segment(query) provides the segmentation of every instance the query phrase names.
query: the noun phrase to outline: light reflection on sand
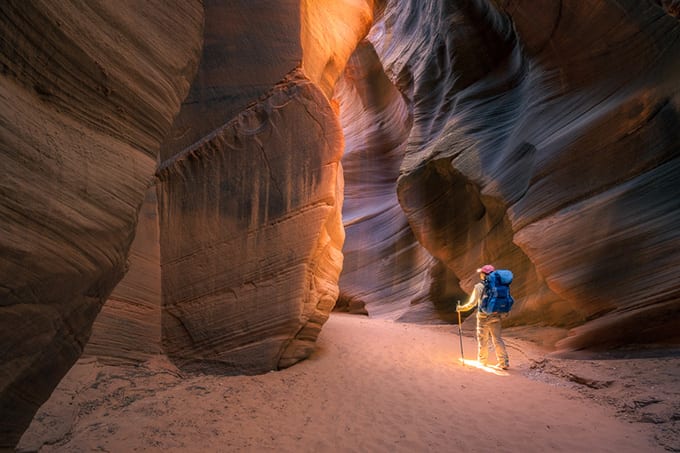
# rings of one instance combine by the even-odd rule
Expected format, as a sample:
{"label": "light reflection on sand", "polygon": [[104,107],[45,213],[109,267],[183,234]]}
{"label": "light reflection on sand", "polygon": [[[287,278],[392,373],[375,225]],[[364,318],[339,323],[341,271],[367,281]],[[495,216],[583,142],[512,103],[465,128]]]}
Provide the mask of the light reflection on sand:
{"label": "light reflection on sand", "polygon": [[500,376],[509,376],[508,372],[500,369],[493,366],[483,366],[480,362],[476,360],[464,359],[457,359],[463,366],[475,368]]}

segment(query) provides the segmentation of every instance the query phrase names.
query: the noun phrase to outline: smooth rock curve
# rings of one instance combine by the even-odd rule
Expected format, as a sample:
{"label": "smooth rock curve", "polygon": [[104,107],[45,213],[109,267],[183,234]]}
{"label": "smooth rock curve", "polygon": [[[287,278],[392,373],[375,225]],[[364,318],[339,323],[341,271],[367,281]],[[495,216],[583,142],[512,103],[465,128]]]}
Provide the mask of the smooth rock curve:
{"label": "smooth rock curve", "polygon": [[136,5],[96,1],[82,5],[60,2],[7,0],[0,9],[0,167],[4,170],[0,190],[0,386],[0,448],[13,447],[36,411],[84,349],[93,322],[105,300],[126,271],[127,254],[135,232],[138,212],[154,173],[159,146],[182,102],[198,63],[203,15],[200,2],[186,2],[169,11],[160,0]]}

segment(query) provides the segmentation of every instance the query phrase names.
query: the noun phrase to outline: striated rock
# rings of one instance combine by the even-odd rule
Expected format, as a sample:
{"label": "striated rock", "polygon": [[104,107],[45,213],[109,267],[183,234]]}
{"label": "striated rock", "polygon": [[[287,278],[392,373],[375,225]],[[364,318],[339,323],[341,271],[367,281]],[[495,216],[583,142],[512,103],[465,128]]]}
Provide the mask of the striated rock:
{"label": "striated rock", "polygon": [[295,69],[300,67],[308,78],[317,84],[327,97],[331,97],[334,85],[359,40],[367,34],[372,23],[375,0],[294,0],[255,2],[224,2],[217,0],[206,0],[205,43],[197,76],[161,152],[162,161],[192,146],[222,126],[269,91]]}
{"label": "striated rock", "polygon": [[248,106],[267,93],[289,73],[301,64],[302,54],[300,42],[300,0],[284,0],[264,2],[226,2],[218,0],[204,0],[205,16],[204,43],[199,68],[190,91],[161,150],[161,161],[168,159],[190,147],[225,124]]}
{"label": "striated rock", "polygon": [[[247,6],[206,3],[206,43],[199,73],[162,152],[159,189],[163,307],[162,322],[163,350],[184,367],[219,370],[230,373],[254,373],[289,366],[311,354],[315,340],[337,297],[337,279],[341,268],[344,234],[341,223],[342,175],[339,164],[343,142],[337,114],[329,98],[349,56],[370,28],[374,6],[372,1],[257,2]],[[234,71],[235,61],[245,66]]]}
{"label": "striated rock", "polygon": [[342,135],[335,115],[323,94],[300,73],[294,73],[260,102],[242,113],[195,148],[165,162],[160,170],[159,202],[163,273],[163,344],[165,352],[183,367],[219,370],[231,373],[256,373],[287,366],[307,356],[337,297],[337,280],[342,264],[341,248],[344,237],[341,225],[342,179],[339,163],[342,150]]}
{"label": "striated rock", "polygon": [[[413,122],[398,183],[399,200],[419,241],[458,275],[463,288],[471,290],[475,267],[486,261],[516,271],[514,291],[520,301],[510,321],[580,328],[558,346],[565,349],[604,347],[641,342],[676,341],[678,287],[673,276],[678,274],[678,233],[674,225],[680,215],[677,180],[672,177],[678,165],[679,30],[677,19],[651,2],[615,1],[601,2],[595,7],[572,1],[514,2],[463,2],[452,4],[433,0],[424,2],[392,1],[370,35],[386,71],[413,109]],[[634,318],[648,320],[648,327],[631,335],[629,328]]]}
{"label": "striated rock", "polygon": [[[559,85],[549,75],[544,82],[550,94],[531,117],[550,118],[551,123],[527,134],[543,152],[535,166],[533,182],[524,195],[509,211],[515,232],[515,242],[525,251],[553,291],[571,303],[575,311],[590,322],[573,331],[571,336],[558,345],[561,349],[604,349],[626,344],[680,341],[677,331],[679,286],[674,281],[680,267],[677,254],[680,236],[673,225],[680,219],[679,184],[674,176],[678,166],[680,88],[679,84],[680,23],[652,4],[622,1],[605,4],[593,11],[575,1],[564,4],[561,11],[546,14],[548,21],[555,24],[550,47],[531,39],[532,20],[527,15],[529,4],[521,2],[508,9],[532,57],[549,74],[560,71]],[[631,330],[635,319],[646,327]],[[586,43],[599,43],[594,47],[586,47]]]}
{"label": "striated rock", "polygon": [[203,16],[200,2],[185,2],[170,11],[159,1],[127,6],[109,2],[89,1],[87,7],[61,2],[5,1],[0,9],[0,168],[4,169],[0,190],[0,359],[0,448],[13,447],[36,410],[83,351],[93,322],[102,305],[125,272],[127,254],[134,235],[138,211],[154,172],[156,153],[186,92],[197,64]]}
{"label": "striated rock", "polygon": [[[370,42],[364,41],[357,47],[336,87],[335,98],[339,100],[345,143],[345,150],[342,161],[345,181],[345,198],[343,208],[343,222],[346,233],[343,270],[339,283],[341,293],[337,308],[354,313],[366,313],[373,317],[396,319],[436,320],[451,312],[451,306],[440,307],[439,315],[433,303],[446,297],[432,297],[432,269],[437,262],[416,240],[397,199],[396,184],[407,138],[412,124],[410,110],[401,94],[388,79]],[[458,298],[465,297],[458,288]]]}
{"label": "striated rock", "polygon": [[[573,328],[559,346],[563,352],[616,347],[625,344],[678,343],[679,204],[680,40],[677,0],[611,0],[585,3],[572,0],[445,0],[224,2],[211,0],[167,6],[155,0],[133,7],[94,1],[85,5],[6,1],[0,9],[0,164],[6,173],[0,185],[0,361],[0,448],[13,446],[34,412],[82,351],[104,300],[108,299],[86,352],[111,361],[136,361],[163,351],[184,367],[232,373],[255,373],[288,366],[308,356],[340,290],[348,309],[402,321],[429,322],[450,317],[454,303],[478,279],[473,270],[485,261],[514,270],[517,306],[507,323]],[[347,236],[343,269],[343,164],[346,171],[344,220]]]}
{"label": "striated rock", "polygon": [[96,357],[101,361],[109,364],[138,363],[162,352],[161,347],[161,288],[160,247],[157,208],[156,186],[148,189],[139,215],[135,237],[128,256],[128,272],[116,287],[102,308],[92,327],[92,334],[82,355]]}
{"label": "striated rock", "polygon": [[[418,241],[437,258],[430,263],[432,278],[430,286],[420,298],[431,310],[434,303],[440,316],[451,313],[456,300],[466,298],[458,285],[470,291],[478,276],[473,272],[484,259],[481,241],[486,235],[492,236],[496,246],[493,258],[507,261],[519,275],[513,288],[525,301],[523,308],[538,306],[537,301],[554,301],[558,299],[536,275],[528,259],[512,242],[512,232],[502,220],[505,215],[503,206],[483,202],[480,190],[473,181],[451,167],[446,148],[439,157],[430,145],[439,139],[458,101],[455,94],[458,89],[469,85],[496,64],[513,68],[521,74],[524,69],[519,46],[509,25],[496,31],[486,21],[503,20],[491,8],[466,4],[459,6],[433,1],[424,6],[413,2],[392,2],[369,36],[386,68],[387,73],[401,93],[413,119],[401,149],[401,176],[399,180],[399,202]],[[502,91],[517,75],[512,71],[506,78],[493,78],[475,90]],[[488,106],[490,118],[481,126],[493,130],[499,122],[497,107]],[[493,51],[480,58],[477,51],[485,45],[492,45]],[[407,317],[411,321],[425,321],[427,315],[413,313]],[[508,59],[505,55],[517,53],[520,58]],[[441,149],[456,145],[442,141]],[[555,308],[566,314],[569,306]],[[348,227],[348,244],[352,244],[352,236]],[[375,106],[367,106],[367,111],[377,110]],[[481,122],[472,112],[467,112],[475,120]],[[520,310],[516,310],[515,321],[519,316]]]}

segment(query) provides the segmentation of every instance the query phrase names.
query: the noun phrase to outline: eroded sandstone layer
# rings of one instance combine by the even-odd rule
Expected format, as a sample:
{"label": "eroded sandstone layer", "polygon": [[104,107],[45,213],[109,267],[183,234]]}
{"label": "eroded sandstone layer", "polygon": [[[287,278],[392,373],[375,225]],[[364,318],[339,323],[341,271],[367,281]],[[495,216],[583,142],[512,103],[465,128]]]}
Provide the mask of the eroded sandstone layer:
{"label": "eroded sandstone layer", "polygon": [[142,208],[139,213],[135,236],[128,255],[128,271],[112,292],[109,298],[103,306],[92,327],[92,332],[82,356],[96,357],[103,362],[112,364],[127,363],[138,363],[162,352],[161,343],[161,286],[160,247],[156,189],[155,185],[147,190]]}
{"label": "eroded sandstone layer", "polygon": [[[369,37],[388,73],[413,110],[413,121],[398,182],[399,200],[419,241],[459,276],[462,287],[469,291],[476,277],[473,269],[485,261],[514,270],[517,278],[513,287],[520,302],[511,318],[515,323],[526,322],[577,328],[559,346],[564,349],[605,348],[623,344],[678,341],[678,318],[680,234],[675,226],[680,219],[678,168],[680,81],[680,26],[667,1],[665,10],[653,2],[626,1],[590,2],[564,1],[474,2],[408,1],[392,1]],[[634,323],[643,322],[646,328],[634,329]]]}
{"label": "eroded sandstone layer", "polygon": [[[336,87],[335,98],[339,100],[341,121],[345,138],[345,150],[342,161],[345,181],[345,199],[343,207],[343,222],[346,232],[343,269],[339,283],[341,292],[336,309],[389,319],[424,322],[445,319],[451,316],[452,304],[438,304],[443,298],[437,292],[436,286],[445,286],[448,279],[453,286],[456,280],[437,273],[437,261],[418,243],[398,202],[396,189],[399,173],[412,123],[411,110],[402,95],[384,73],[381,63],[370,42],[364,40],[356,49]],[[455,286],[448,296],[449,301],[466,296]]]}
{"label": "eroded sandstone layer", "polygon": [[0,167],[4,173],[0,183],[0,381],[0,447],[13,447],[35,412],[83,350],[93,322],[102,305],[125,272],[128,249],[134,236],[138,212],[155,171],[157,151],[188,89],[198,61],[203,15],[200,2],[184,2],[170,10],[159,0],[132,5],[96,0],[81,5],[63,2],[7,1],[0,8]]}
{"label": "eroded sandstone layer", "polygon": [[337,298],[344,237],[341,218],[343,182],[340,161],[344,143],[334,104],[330,99],[336,82],[356,44],[368,33],[373,17],[373,1],[293,1],[227,5],[212,0],[206,3],[205,44],[199,73],[163,148],[159,186],[162,280],[162,350],[184,367],[236,373],[256,373],[289,366],[311,354],[315,340]]}
{"label": "eroded sandstone layer", "polygon": [[163,346],[166,353],[184,366],[244,373],[256,373],[287,366],[307,356],[337,297],[337,280],[342,264],[341,249],[344,237],[341,225],[342,177],[339,162],[342,150],[342,136],[338,122],[326,99],[315,85],[298,73],[294,73],[261,102],[245,111],[196,147],[167,161],[160,169],[159,204],[163,270]]}

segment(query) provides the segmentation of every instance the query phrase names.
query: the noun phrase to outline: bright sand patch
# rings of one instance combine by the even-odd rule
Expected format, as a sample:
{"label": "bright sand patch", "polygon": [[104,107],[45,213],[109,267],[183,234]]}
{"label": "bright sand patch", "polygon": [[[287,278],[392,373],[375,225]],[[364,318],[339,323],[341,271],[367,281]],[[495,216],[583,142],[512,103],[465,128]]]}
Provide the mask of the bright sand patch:
{"label": "bright sand patch", "polygon": [[[106,366],[82,359],[67,375],[22,439],[20,447],[27,450],[80,452],[99,451],[227,452],[236,451],[322,452],[326,451],[389,452],[457,451],[466,452],[644,452],[662,451],[650,424],[615,416],[615,407],[599,404],[570,385],[535,378],[540,357],[526,342],[508,340],[512,368],[506,372],[461,365],[457,326],[420,326],[334,313],[323,328],[316,353],[309,359],[286,370],[255,376],[186,376],[161,357],[137,367]],[[475,340],[467,335],[463,339],[466,358],[475,358]]]}

